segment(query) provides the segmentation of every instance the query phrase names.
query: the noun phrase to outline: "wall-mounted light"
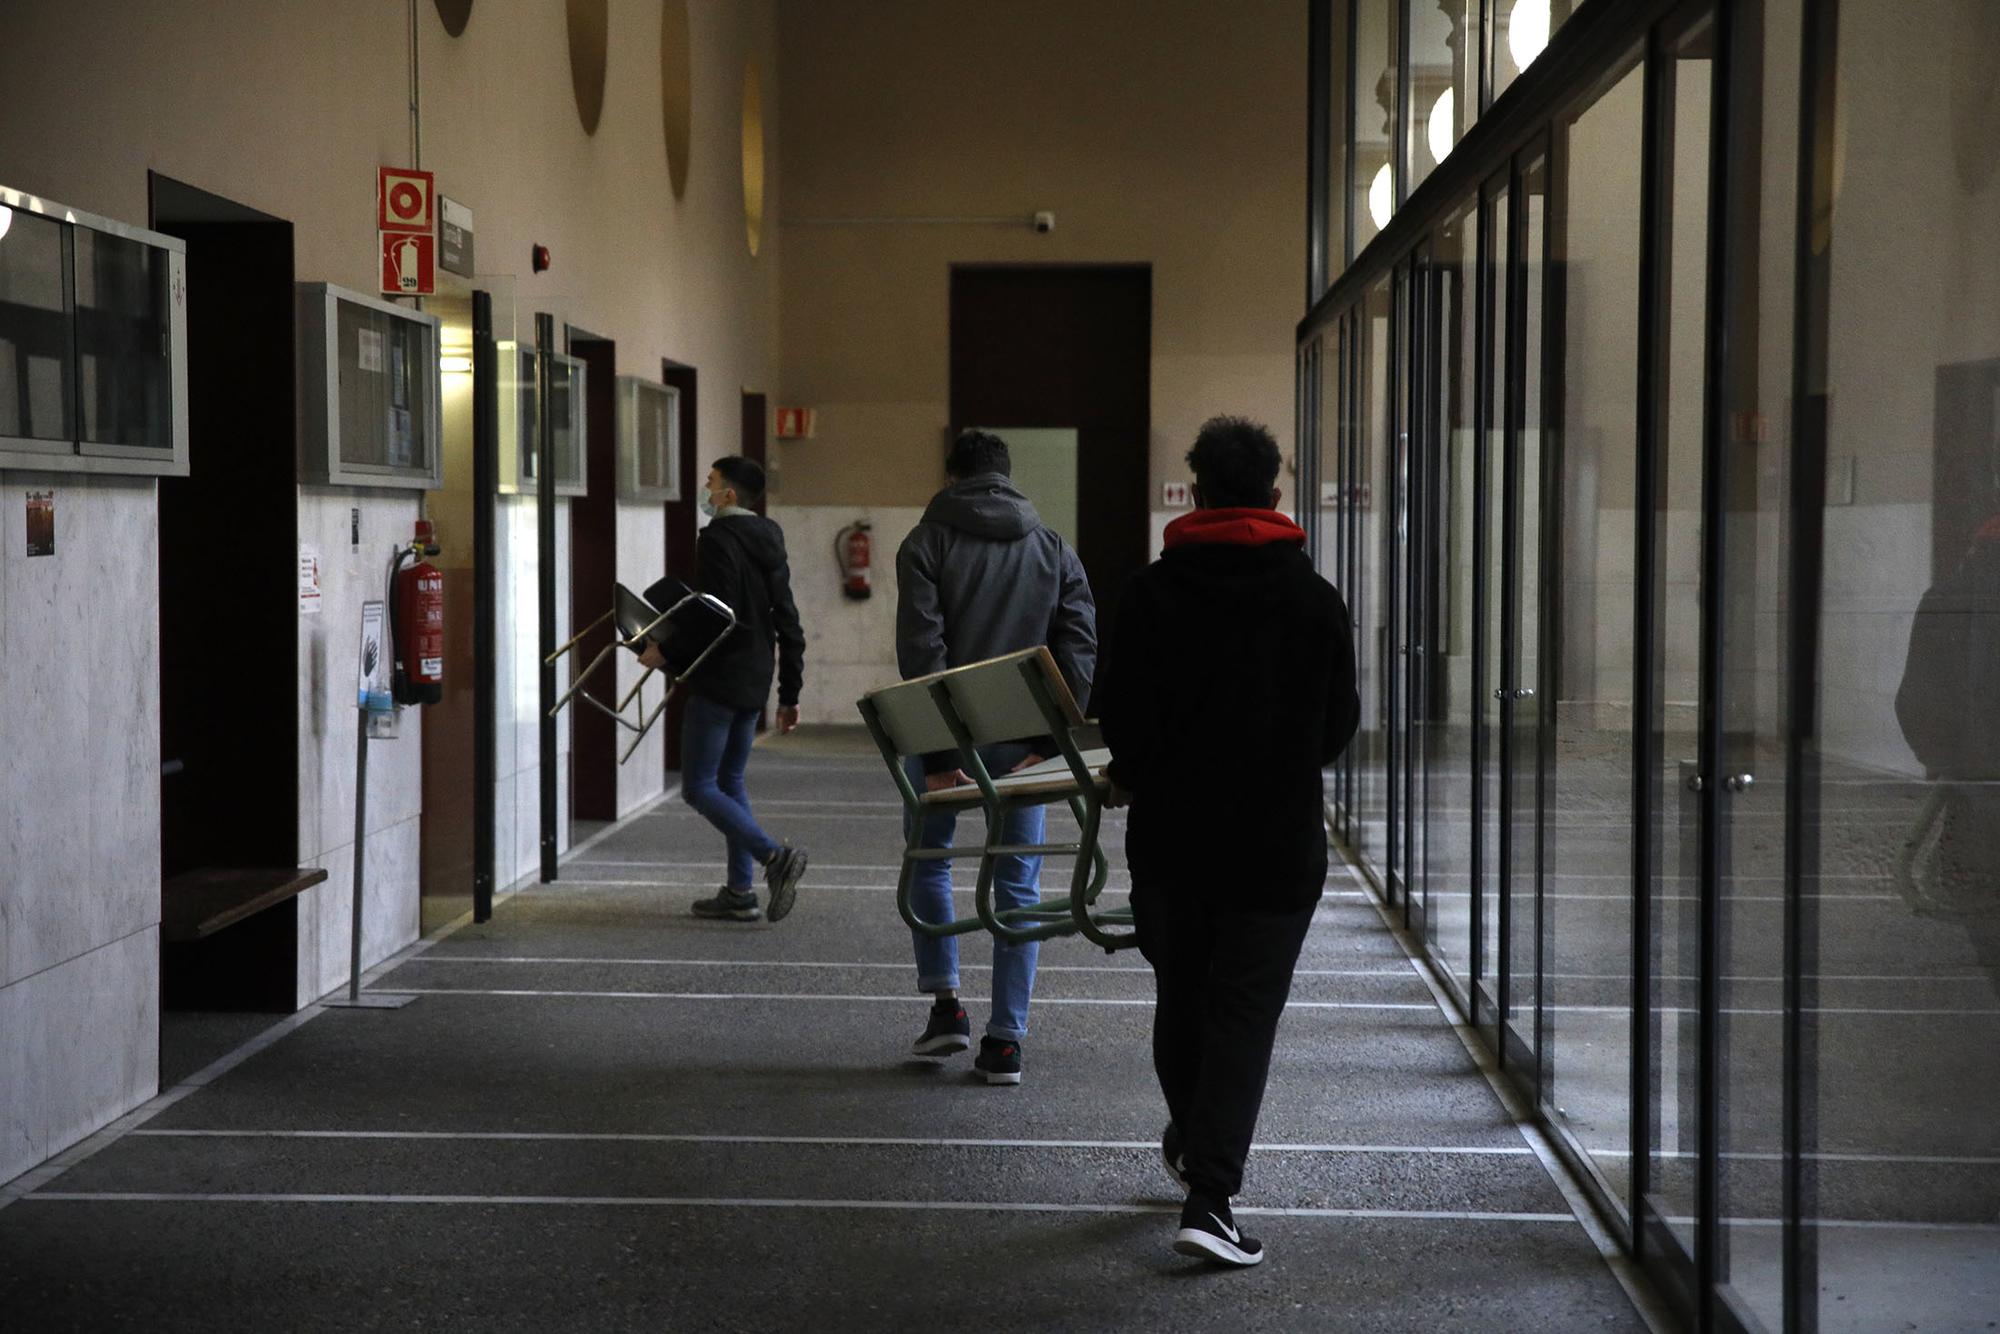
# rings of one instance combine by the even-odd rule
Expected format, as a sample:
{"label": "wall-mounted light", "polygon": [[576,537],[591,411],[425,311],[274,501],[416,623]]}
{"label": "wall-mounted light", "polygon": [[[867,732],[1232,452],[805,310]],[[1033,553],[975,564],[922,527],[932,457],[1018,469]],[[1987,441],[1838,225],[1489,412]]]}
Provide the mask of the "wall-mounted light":
{"label": "wall-mounted light", "polygon": [[440,371],[445,374],[471,374],[473,370],[473,359],[467,355],[442,355],[440,359]]}
{"label": "wall-mounted light", "polygon": [[1442,163],[1452,150],[1455,143],[1455,90],[1447,87],[1437,99],[1428,117],[1427,128],[1428,148],[1435,162]]}
{"label": "wall-mounted light", "polygon": [[1510,14],[1507,45],[1517,70],[1525,70],[1545,49],[1549,41],[1551,20],[1549,0],[1517,0]]}
{"label": "wall-mounted light", "polygon": [[1368,207],[1377,231],[1387,226],[1393,211],[1393,183],[1390,165],[1385,163],[1379,169],[1372,181],[1368,194]]}
{"label": "wall-mounted light", "polygon": [[0,205],[0,239],[4,239],[11,227],[13,211],[9,206]]}

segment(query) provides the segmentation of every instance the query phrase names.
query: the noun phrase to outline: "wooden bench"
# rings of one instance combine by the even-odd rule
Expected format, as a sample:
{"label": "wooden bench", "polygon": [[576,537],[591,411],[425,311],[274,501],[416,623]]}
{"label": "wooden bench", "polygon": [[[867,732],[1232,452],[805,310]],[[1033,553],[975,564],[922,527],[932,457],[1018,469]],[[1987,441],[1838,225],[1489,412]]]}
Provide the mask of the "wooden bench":
{"label": "wooden bench", "polygon": [[[907,836],[896,898],[902,918],[918,933],[940,938],[983,928],[1000,939],[1020,943],[1079,933],[1109,951],[1134,945],[1130,909],[1104,910],[1096,906],[1110,869],[1098,839],[1109,782],[1104,770],[1110,755],[1098,745],[1097,728],[1085,720],[1047,648],[1041,647],[888,686],[864,696],[857,704],[905,803]],[[980,859],[973,918],[928,923],[917,916],[912,903],[915,870],[922,862],[976,855]],[[1075,866],[1071,893],[1030,907],[995,912],[992,891],[999,857],[1072,856]],[[1009,845],[1000,842],[1005,815],[1022,807],[1067,803],[1082,829],[1077,843]],[[982,808],[988,835],[977,849],[922,847],[923,816],[932,810]],[[979,750],[1008,742],[1040,741],[1047,737],[1057,754],[1022,772],[996,776],[985,768]],[[972,782],[935,792],[920,791],[905,769],[909,759],[942,752],[952,753]]]}
{"label": "wooden bench", "polygon": [[290,907],[304,890],[327,880],[327,871],[317,867],[265,868],[201,868],[167,878],[161,890],[161,998],[164,1009],[288,1013],[298,1009],[298,914]]}
{"label": "wooden bench", "polygon": [[320,868],[205,868],[171,877],[163,885],[161,930],[163,942],[182,943],[204,939],[259,912],[290,899],[327,879],[327,872]]}

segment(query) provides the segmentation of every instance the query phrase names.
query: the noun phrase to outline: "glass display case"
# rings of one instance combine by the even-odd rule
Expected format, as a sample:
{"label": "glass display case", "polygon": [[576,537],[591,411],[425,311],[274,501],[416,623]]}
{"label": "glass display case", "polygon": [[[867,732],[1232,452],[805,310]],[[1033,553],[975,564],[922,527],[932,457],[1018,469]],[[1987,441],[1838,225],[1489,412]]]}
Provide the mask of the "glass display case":
{"label": "glass display case", "polygon": [[300,480],[307,482],[432,490],[441,484],[439,322],[433,316],[383,300],[319,282],[298,285],[299,336]]}
{"label": "glass display case", "polygon": [[676,502],[680,499],[681,441],[679,391],[673,387],[633,376],[618,377],[617,407],[619,500]]}
{"label": "glass display case", "polygon": [[11,190],[0,189],[0,467],[158,475],[187,474],[186,280],[184,243],[176,238],[127,226]]}
{"label": "glass display case", "polygon": [[[502,340],[497,347],[502,380],[499,433],[500,445],[499,490],[504,494],[531,494],[537,491],[539,414],[535,348],[528,344]],[[561,497],[580,497],[588,495],[586,468],[588,442],[587,415],[587,364],[578,358],[557,353],[551,357],[551,391],[555,494]]]}

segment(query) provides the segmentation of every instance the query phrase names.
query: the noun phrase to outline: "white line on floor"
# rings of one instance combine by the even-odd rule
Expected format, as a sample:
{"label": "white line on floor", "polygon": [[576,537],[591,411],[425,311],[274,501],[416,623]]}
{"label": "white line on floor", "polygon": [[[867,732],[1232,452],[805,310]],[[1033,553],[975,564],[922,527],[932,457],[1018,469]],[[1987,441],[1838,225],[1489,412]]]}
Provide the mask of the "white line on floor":
{"label": "white line on floor", "polygon": [[[434,951],[422,958],[425,964],[454,964],[571,965],[718,968],[741,968],[914,971],[910,962],[865,962],[853,963],[789,960],[534,956],[500,956],[441,954]],[[1130,974],[1145,977],[1153,975],[1150,966],[1039,964],[1036,973]],[[1409,979],[1409,969],[1403,967],[1368,969],[1295,969],[1294,977],[1388,977]],[[991,972],[991,965],[960,964],[961,972]]]}
{"label": "white line on floor", "polygon": [[[786,993],[676,992],[561,989],[429,988],[397,986],[393,990],[399,994],[482,996],[526,998],[564,998],[709,1002],[760,1001],[912,1004],[912,996],[902,994],[886,995]],[[1362,1010],[1431,1010],[1436,1007],[1426,1002],[1293,1001],[1288,1002],[1287,1009]],[[1153,1006],[1154,998],[1035,998],[1035,1006],[1059,1005],[1129,1007]],[[985,1004],[992,998],[962,994],[961,1001],[967,1004]]]}
{"label": "white line on floor", "polygon": [[[533,887],[534,897],[549,897],[566,889],[589,888],[642,888],[676,890],[715,890],[714,881],[635,879],[581,879],[563,878],[554,882]],[[800,885],[801,894],[855,891],[896,894],[898,886],[891,884],[822,884],[809,879]],[[1359,900],[1367,897],[1358,891],[1327,891],[1322,898],[1334,900]],[[1043,893],[1052,896],[1068,892],[1059,879],[1045,876]],[[1105,896],[1130,896],[1132,889],[1107,886],[1099,892]],[[953,885],[953,894],[974,894],[975,888],[969,885]]]}
{"label": "white line on floor", "polygon": [[[702,1144],[821,1146],[1062,1149],[1159,1151],[1158,1140],[1096,1140],[887,1137],[781,1136],[651,1133],[298,1130],[213,1129],[140,1129],[133,1135],[157,1138],[378,1140]],[[1293,1143],[1259,1143],[1253,1146],[1254,1153],[1278,1153],[1382,1155],[1527,1156],[1531,1152],[1524,1146],[1441,1146]]]}
{"label": "white line on floor", "polygon": [[[1181,1210],[1178,1204],[856,1200],[788,1198],[493,1195],[109,1192],[48,1192],[31,1197],[37,1202],[89,1203],[318,1204],[583,1207],[722,1208],[881,1211],[1177,1215]],[[1401,1221],[1438,1221],[1573,1224],[1569,1214],[1546,1213],[1236,1206],[1233,1213],[1242,1216]]]}

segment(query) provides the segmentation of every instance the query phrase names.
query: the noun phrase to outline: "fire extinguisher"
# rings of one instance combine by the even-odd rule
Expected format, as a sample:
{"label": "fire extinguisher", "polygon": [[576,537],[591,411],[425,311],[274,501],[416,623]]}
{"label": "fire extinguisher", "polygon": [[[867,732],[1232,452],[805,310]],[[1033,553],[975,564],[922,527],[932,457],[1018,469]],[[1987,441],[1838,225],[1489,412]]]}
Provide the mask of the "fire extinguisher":
{"label": "fire extinguisher", "polygon": [[870,570],[872,546],[870,523],[858,520],[839,531],[835,540],[836,561],[840,570],[843,594],[850,600],[866,600],[872,595]]}
{"label": "fire extinguisher", "polygon": [[444,602],[441,572],[422,557],[440,554],[430,520],[418,518],[412,542],[397,552],[390,582],[390,618],[393,665],[392,693],[397,704],[433,704],[442,699],[444,643]]}

